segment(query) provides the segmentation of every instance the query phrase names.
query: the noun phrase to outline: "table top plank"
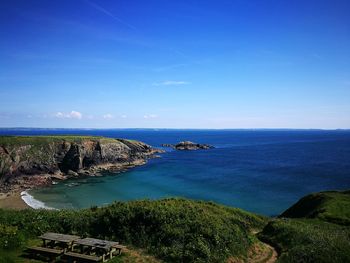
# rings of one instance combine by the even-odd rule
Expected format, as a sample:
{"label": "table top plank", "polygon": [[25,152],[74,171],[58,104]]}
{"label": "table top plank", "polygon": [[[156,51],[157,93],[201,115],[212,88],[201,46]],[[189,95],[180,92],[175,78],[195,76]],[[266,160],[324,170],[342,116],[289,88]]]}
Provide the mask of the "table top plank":
{"label": "table top plank", "polygon": [[69,243],[79,239],[81,238],[79,236],[71,235],[62,234],[56,233],[48,232],[40,236],[39,237],[39,238],[47,240],[56,241],[65,243]]}
{"label": "table top plank", "polygon": [[74,241],[75,244],[83,245],[91,247],[95,247],[100,248],[107,250],[109,250],[113,247],[117,246],[120,243],[118,242],[110,241],[98,239],[92,238],[85,238],[83,239],[79,239]]}

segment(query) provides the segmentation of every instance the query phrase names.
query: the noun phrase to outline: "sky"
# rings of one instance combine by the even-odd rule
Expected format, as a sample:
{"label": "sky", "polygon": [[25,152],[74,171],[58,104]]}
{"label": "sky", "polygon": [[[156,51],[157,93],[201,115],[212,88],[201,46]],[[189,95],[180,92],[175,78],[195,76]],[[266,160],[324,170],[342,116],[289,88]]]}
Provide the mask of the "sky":
{"label": "sky", "polygon": [[115,0],[111,1],[93,0],[0,0],[0,127],[95,128],[318,128],[326,129],[350,128],[350,1],[346,0],[180,0]]}

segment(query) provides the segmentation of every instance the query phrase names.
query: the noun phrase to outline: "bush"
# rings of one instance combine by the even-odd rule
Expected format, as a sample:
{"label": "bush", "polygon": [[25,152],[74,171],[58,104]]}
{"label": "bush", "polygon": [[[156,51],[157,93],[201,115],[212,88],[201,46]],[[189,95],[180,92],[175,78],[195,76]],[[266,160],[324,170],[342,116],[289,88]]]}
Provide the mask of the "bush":
{"label": "bush", "polygon": [[269,223],[259,236],[259,237],[279,249],[280,255],[278,262],[332,262],[337,263],[350,262],[350,229],[347,227],[321,221],[314,219],[279,219]]}
{"label": "bush", "polygon": [[34,237],[48,231],[75,234],[119,241],[123,243],[146,249],[151,253],[169,262],[223,262],[230,256],[245,256],[248,249],[255,241],[251,234],[253,228],[262,228],[266,222],[266,218],[236,209],[223,206],[208,202],[201,202],[182,199],[166,199],[155,201],[142,201],[118,202],[105,207],[80,210],[76,211],[70,210],[53,211],[41,210],[10,211],[0,210],[0,222],[14,228],[18,228],[28,238]]}
{"label": "bush", "polygon": [[18,229],[16,226],[11,226],[0,224],[0,249],[12,249],[20,247],[23,245],[24,239],[23,235]]}

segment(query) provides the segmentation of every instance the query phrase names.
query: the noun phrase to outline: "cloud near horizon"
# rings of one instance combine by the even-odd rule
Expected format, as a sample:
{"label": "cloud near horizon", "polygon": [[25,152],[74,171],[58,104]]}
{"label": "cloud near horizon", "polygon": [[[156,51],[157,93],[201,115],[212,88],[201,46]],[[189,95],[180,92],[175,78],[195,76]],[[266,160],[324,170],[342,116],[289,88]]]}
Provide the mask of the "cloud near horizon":
{"label": "cloud near horizon", "polygon": [[113,115],[108,113],[108,114],[103,115],[103,119],[109,120],[114,118],[114,116]]}
{"label": "cloud near horizon", "polygon": [[56,118],[65,119],[82,119],[83,116],[82,113],[81,113],[77,111],[71,111],[70,113],[66,113],[58,112],[54,115]]}
{"label": "cloud near horizon", "polygon": [[166,80],[168,81],[156,82],[151,85],[156,86],[165,86],[180,85],[184,85],[191,84],[190,82],[186,81],[180,81]]}
{"label": "cloud near horizon", "polygon": [[144,119],[154,119],[158,117],[158,115],[154,114],[147,114],[149,115],[144,115]]}

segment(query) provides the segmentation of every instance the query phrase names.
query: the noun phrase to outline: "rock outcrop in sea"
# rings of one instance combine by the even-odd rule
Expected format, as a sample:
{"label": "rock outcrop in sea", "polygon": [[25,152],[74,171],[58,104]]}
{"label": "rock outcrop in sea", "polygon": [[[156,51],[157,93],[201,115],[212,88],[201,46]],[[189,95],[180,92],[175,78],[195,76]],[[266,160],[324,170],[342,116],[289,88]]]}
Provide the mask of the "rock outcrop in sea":
{"label": "rock outcrop in sea", "polygon": [[163,147],[169,147],[173,148],[177,150],[195,150],[204,149],[208,149],[215,148],[211,145],[205,144],[200,144],[189,141],[182,141],[177,144],[173,145],[174,144],[162,144]]}
{"label": "rock outcrop in sea", "polygon": [[142,142],[131,140],[81,136],[45,136],[17,137],[5,136],[0,138],[0,191],[5,192],[26,189],[36,186],[52,184],[52,180],[87,175],[97,175],[103,171],[122,171],[131,167],[144,164],[146,160],[153,157],[161,151],[150,146]]}

